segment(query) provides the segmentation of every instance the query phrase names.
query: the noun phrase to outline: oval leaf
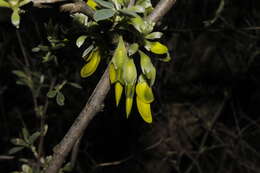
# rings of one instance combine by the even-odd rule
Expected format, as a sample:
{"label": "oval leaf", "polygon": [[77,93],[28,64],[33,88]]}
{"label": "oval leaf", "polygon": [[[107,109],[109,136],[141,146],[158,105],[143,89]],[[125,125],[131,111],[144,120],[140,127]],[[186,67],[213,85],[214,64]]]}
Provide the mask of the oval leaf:
{"label": "oval leaf", "polygon": [[8,151],[8,154],[11,154],[9,155],[14,154],[22,150],[23,149],[25,148],[23,147],[15,147],[13,148]]}
{"label": "oval leaf", "polygon": [[93,0],[101,6],[107,8],[114,8],[114,7],[113,3],[101,0]]}
{"label": "oval leaf", "polygon": [[59,91],[57,93],[56,101],[58,105],[63,106],[64,104],[65,98],[63,94]]}
{"label": "oval leaf", "polygon": [[102,10],[97,10],[94,15],[93,17],[95,21],[98,21],[96,22],[110,18],[115,14],[115,11],[111,9],[100,9]]}
{"label": "oval leaf", "polygon": [[78,38],[76,41],[76,43],[77,47],[81,47],[84,43],[87,37],[86,35],[83,35],[79,37]]}

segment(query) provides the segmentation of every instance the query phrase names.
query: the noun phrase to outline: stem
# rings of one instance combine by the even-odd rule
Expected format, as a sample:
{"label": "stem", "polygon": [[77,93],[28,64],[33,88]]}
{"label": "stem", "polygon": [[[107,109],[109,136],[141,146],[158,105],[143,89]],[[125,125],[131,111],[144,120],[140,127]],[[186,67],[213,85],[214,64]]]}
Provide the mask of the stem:
{"label": "stem", "polygon": [[101,111],[103,102],[110,89],[109,74],[109,68],[107,68],[96,87],[89,99],[87,103],[65,136],[60,143],[54,149],[54,155],[52,161],[49,166],[46,170],[45,172],[48,173],[56,173],[62,165],[66,157],[72,148],[75,143],[79,138],[88,125],[89,123],[98,112]]}
{"label": "stem", "polygon": [[[83,133],[86,128],[95,115],[102,109],[101,105],[102,105],[104,100],[110,89],[109,74],[109,67],[108,65],[104,73],[92,94],[89,99],[87,103],[79,115],[76,119],[67,133],[60,143],[54,149],[54,153],[53,158],[49,166],[45,171],[45,173],[57,173],[61,167],[66,157],[76,142],[80,137]],[[148,19],[154,22],[156,22],[165,15],[174,4],[177,0],[161,0],[155,8],[151,15]]]}
{"label": "stem", "polygon": [[178,0],[160,0],[160,1],[154,9],[152,13],[148,16],[148,20],[152,21],[156,23],[169,11],[176,2]]}

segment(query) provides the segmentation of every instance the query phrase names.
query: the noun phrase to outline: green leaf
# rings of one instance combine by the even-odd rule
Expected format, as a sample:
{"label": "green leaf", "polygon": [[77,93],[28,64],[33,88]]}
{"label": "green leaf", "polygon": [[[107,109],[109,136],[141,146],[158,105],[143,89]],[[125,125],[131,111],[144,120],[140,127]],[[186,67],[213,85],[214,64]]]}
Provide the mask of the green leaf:
{"label": "green leaf", "polygon": [[139,5],[136,5],[131,7],[130,6],[129,10],[134,11],[137,13],[144,13],[145,12],[145,8]]}
{"label": "green leaf", "polygon": [[28,142],[29,135],[30,135],[27,129],[26,128],[22,128],[22,132],[24,140],[27,142]]}
{"label": "green leaf", "polygon": [[100,9],[102,10],[97,10],[95,13],[93,17],[95,21],[98,21],[96,22],[110,18],[115,14],[115,11],[112,9]]}
{"label": "green leaf", "polygon": [[82,46],[84,43],[87,37],[86,35],[83,35],[77,38],[79,39],[76,40],[76,44],[78,48]]}
{"label": "green leaf", "polygon": [[11,21],[14,26],[18,29],[19,28],[20,20],[19,9],[17,8],[18,9],[14,9],[12,14],[11,17]]}
{"label": "green leaf", "polygon": [[48,90],[47,97],[50,98],[54,98],[56,95],[58,91],[56,90],[50,90],[49,92]]}
{"label": "green leaf", "polygon": [[138,16],[135,11],[133,11],[129,9],[120,9],[122,10],[117,10],[120,12],[125,15],[127,15],[133,17],[137,17]]}
{"label": "green leaf", "polygon": [[40,132],[36,132],[32,134],[29,138],[30,145],[31,143],[32,145],[35,141],[41,134]]}
{"label": "green leaf", "polygon": [[82,86],[76,83],[72,82],[68,82],[68,84],[75,88],[82,89]]}
{"label": "green leaf", "polygon": [[23,149],[24,149],[23,145],[22,147],[15,147],[9,150],[8,153],[8,154],[12,155],[10,154],[14,154],[22,150]]}
{"label": "green leaf", "polygon": [[150,40],[157,39],[158,39],[162,37],[163,33],[159,32],[153,32],[145,36],[146,39],[152,39]]}
{"label": "green leaf", "polygon": [[0,0],[0,7],[5,7],[10,8],[11,7],[9,3],[4,0]]}
{"label": "green leaf", "polygon": [[62,169],[63,171],[67,172],[71,172],[73,169],[71,163],[70,162],[66,164]]}
{"label": "green leaf", "polygon": [[57,93],[56,100],[57,104],[61,106],[65,105],[64,104],[65,98],[63,94],[59,91]]}
{"label": "green leaf", "polygon": [[32,173],[33,172],[31,167],[29,165],[25,164],[24,165],[23,163],[22,168],[23,173]]}
{"label": "green leaf", "polygon": [[111,8],[115,8],[114,7],[113,3],[107,1],[99,0],[94,0],[94,1],[103,7],[113,9]]}
{"label": "green leaf", "polygon": [[20,78],[27,78],[27,75],[22,71],[18,70],[14,70],[11,72]]}
{"label": "green leaf", "polygon": [[11,139],[11,143],[13,143],[15,145],[23,146],[28,147],[28,145],[23,139],[17,138],[13,138],[15,139]]}
{"label": "green leaf", "polygon": [[159,58],[159,60],[165,62],[169,62],[171,59],[169,52],[167,52],[167,54],[165,58]]}

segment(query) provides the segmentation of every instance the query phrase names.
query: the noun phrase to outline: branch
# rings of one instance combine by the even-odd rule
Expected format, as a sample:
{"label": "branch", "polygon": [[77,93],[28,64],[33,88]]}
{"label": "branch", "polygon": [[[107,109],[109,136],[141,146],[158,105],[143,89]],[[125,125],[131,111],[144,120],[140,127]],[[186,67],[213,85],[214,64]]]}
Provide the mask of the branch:
{"label": "branch", "polygon": [[[49,166],[44,173],[57,173],[59,169],[62,165],[66,157],[71,150],[75,143],[83,133],[86,128],[95,115],[102,109],[103,102],[110,89],[109,74],[109,70],[108,66],[92,94],[89,99],[87,103],[79,115],[76,119],[67,133],[60,143],[54,149],[54,155],[51,162]],[[150,21],[156,22],[165,15],[174,4],[177,0],[161,0],[155,8],[155,9],[148,18]]]}
{"label": "branch", "polygon": [[73,3],[69,3],[65,4],[60,7],[61,11],[67,11],[71,13],[75,13],[80,12],[88,16],[93,17],[94,13],[94,10],[89,7],[86,3],[82,2],[77,2]]}
{"label": "branch", "polygon": [[160,0],[160,1],[156,6],[153,11],[148,17],[148,20],[152,21],[156,23],[169,11],[176,2],[178,0]]}

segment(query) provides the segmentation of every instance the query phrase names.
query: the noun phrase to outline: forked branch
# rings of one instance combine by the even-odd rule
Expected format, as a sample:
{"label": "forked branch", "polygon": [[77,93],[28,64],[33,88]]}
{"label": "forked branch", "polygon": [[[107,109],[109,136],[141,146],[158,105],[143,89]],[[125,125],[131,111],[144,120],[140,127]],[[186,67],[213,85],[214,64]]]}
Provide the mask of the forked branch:
{"label": "forked branch", "polygon": [[[83,133],[86,128],[95,115],[103,108],[99,105],[103,105],[103,102],[110,89],[109,74],[108,66],[93,92],[84,108],[76,119],[67,133],[60,143],[55,147],[54,152],[53,158],[45,172],[46,173],[57,173],[59,169],[62,165],[66,157],[72,148],[75,143]],[[160,1],[151,14],[148,19],[154,22],[156,22],[160,19],[169,11],[176,1],[177,0],[160,0]]]}

